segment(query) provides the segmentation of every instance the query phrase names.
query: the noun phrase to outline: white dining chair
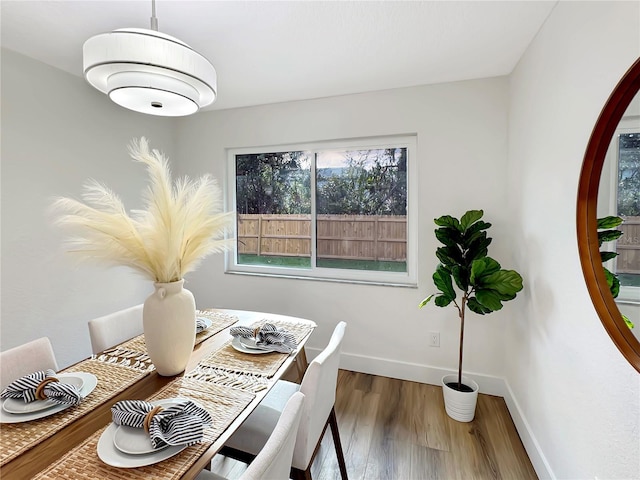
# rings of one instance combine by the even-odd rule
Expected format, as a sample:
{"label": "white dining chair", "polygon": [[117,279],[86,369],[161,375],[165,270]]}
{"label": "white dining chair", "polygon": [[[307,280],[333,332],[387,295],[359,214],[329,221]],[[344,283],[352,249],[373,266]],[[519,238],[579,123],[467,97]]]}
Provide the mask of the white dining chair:
{"label": "white dining chair", "polygon": [[[305,395],[297,391],[287,402],[272,432],[261,450],[240,477],[240,480],[288,480],[290,471],[292,457],[299,424],[302,416],[305,399]],[[213,472],[203,470],[195,480],[220,480],[225,479]]]}
{"label": "white dining chair", "polygon": [[93,353],[96,354],[106,349],[143,333],[143,319],[142,314],[143,308],[143,304],[139,304],[113,313],[89,320],[88,325]]}
{"label": "white dining chair", "polygon": [[328,426],[330,426],[336,450],[337,458],[342,480],[347,480],[347,472],[334,407],[341,346],[346,326],[346,322],[340,322],[335,328],[328,345],[309,365],[300,385],[280,379],[258,406],[226,443],[220,453],[224,455],[249,464],[266,442],[275,425],[281,411],[289,398],[297,391],[304,393],[306,398],[302,419],[299,426],[292,459],[291,472],[294,479],[311,479],[311,466],[319,448],[320,443]]}
{"label": "white dining chair", "polygon": [[58,366],[52,347],[50,340],[46,337],[42,337],[0,353],[0,391],[13,381],[21,377],[37,371],[51,369],[57,372]]}

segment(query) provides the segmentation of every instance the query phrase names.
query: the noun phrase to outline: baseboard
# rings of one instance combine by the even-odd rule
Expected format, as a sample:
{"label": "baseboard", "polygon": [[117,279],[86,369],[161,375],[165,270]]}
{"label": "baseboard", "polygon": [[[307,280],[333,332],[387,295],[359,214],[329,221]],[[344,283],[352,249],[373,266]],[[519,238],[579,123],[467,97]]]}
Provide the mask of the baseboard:
{"label": "baseboard", "polygon": [[[441,385],[441,380],[444,375],[457,373],[457,371],[424,365],[346,353],[342,351],[340,361],[340,368],[347,370],[364,373],[435,385]],[[504,379],[465,371],[464,375],[469,377],[478,383],[481,393],[504,397],[506,391]],[[305,347],[309,362],[322,350]]]}
{"label": "baseboard", "polygon": [[510,387],[509,383],[505,380],[505,385],[506,393],[503,397],[526,451],[539,478],[544,479],[557,480],[535,436],[531,430],[529,425]]}
{"label": "baseboard", "polygon": [[[503,378],[471,372],[465,372],[465,376],[469,377],[478,383],[481,393],[503,397],[526,451],[539,478],[555,480],[553,473],[513,393],[507,381]],[[353,354],[342,352],[340,362],[340,368],[346,370],[435,385],[441,385],[441,380],[444,375],[456,373],[454,370],[437,367]],[[306,347],[307,359],[311,361],[322,350]]]}

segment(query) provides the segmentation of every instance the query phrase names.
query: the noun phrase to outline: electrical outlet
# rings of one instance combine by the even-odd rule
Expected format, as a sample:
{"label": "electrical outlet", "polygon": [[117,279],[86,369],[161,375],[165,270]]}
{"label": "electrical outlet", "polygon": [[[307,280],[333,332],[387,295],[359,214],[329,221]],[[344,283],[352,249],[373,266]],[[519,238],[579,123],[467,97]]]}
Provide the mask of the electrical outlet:
{"label": "electrical outlet", "polygon": [[440,333],[438,332],[429,332],[429,346],[435,347],[439,347],[440,345]]}

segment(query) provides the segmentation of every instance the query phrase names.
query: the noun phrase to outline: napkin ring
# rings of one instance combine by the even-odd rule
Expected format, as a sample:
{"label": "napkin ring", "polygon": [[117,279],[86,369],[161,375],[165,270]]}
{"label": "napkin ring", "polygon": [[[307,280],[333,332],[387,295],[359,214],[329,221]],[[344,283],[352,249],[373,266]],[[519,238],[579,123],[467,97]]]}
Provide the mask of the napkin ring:
{"label": "napkin ring", "polygon": [[147,434],[148,434],[153,416],[163,410],[161,406],[157,404],[152,410],[147,413],[144,419],[143,424],[144,429]]}
{"label": "napkin ring", "polygon": [[36,399],[40,400],[44,400],[48,399],[44,392],[44,389],[48,383],[54,382],[58,382],[59,380],[57,378],[53,377],[47,377],[40,382],[36,389],[35,393]]}

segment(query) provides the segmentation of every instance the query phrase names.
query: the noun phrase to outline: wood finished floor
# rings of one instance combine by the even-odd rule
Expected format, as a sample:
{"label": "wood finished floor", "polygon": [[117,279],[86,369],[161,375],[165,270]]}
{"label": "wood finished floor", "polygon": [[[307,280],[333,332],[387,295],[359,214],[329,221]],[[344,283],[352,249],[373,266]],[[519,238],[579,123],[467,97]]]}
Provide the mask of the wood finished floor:
{"label": "wood finished floor", "polygon": [[[479,395],[475,419],[468,423],[460,423],[449,418],[444,411],[441,387],[341,370],[338,379],[336,410],[341,438],[350,480],[419,480],[423,479],[458,480],[490,479],[519,480],[538,479],[525,451],[503,399],[487,395]],[[313,480],[339,480],[340,476],[331,435],[327,430],[312,469]],[[238,478],[247,466],[233,460],[219,456],[214,459],[213,470],[230,478]]]}

